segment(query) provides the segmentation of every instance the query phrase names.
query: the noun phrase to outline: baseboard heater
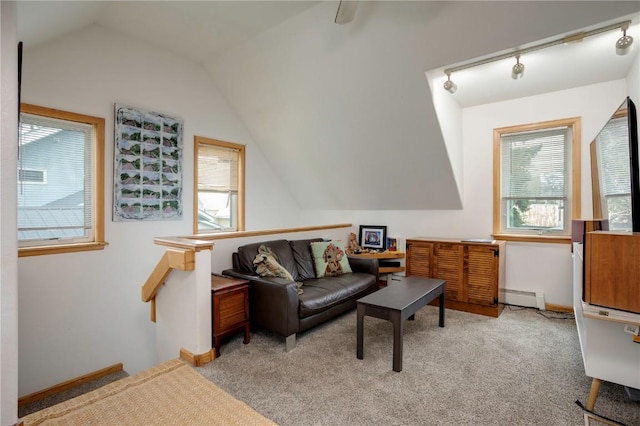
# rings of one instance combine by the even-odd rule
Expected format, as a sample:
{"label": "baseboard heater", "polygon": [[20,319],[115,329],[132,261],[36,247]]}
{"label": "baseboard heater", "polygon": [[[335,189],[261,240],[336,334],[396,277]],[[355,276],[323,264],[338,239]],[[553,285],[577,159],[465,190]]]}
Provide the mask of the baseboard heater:
{"label": "baseboard heater", "polygon": [[537,308],[541,310],[545,310],[544,294],[540,292],[535,292],[507,289],[503,288],[499,290],[503,296],[501,299],[507,304],[520,306]]}

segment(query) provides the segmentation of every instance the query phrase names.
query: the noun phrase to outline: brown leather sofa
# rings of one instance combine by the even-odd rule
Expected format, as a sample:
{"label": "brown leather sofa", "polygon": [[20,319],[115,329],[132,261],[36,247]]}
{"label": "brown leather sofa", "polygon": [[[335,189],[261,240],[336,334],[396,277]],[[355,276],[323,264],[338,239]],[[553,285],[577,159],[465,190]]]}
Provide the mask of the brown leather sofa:
{"label": "brown leather sofa", "polygon": [[[232,255],[233,269],[223,270],[224,275],[250,280],[250,320],[252,325],[268,330],[284,337],[287,352],[295,347],[296,333],[301,332],[354,308],[358,299],[378,289],[378,260],[371,259],[347,258],[353,272],[337,276],[316,278],[310,246],[311,242],[324,241],[318,238],[301,240],[276,240],[249,244],[242,246]],[[261,277],[255,273],[253,262],[262,244],[269,247],[276,255],[280,264],[290,272],[295,281],[303,282],[303,293],[299,295],[296,282],[277,277]]]}

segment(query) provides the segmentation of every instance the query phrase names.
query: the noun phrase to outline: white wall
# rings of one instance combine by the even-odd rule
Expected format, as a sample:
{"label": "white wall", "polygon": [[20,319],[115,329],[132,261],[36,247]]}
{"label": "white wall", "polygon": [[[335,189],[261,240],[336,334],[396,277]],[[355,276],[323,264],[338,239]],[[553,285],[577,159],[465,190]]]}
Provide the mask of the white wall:
{"label": "white wall", "polygon": [[[391,236],[403,238],[414,236],[453,237],[488,237],[492,229],[491,130],[495,127],[549,119],[538,116],[554,113],[553,117],[583,115],[583,144],[593,137],[625,95],[624,83],[619,82],[475,108],[463,111],[462,162],[464,196],[462,210],[395,211],[392,203],[384,211],[300,211],[253,142],[249,133],[208,78],[203,68],[178,56],[94,26],[26,52],[22,100],[31,103],[105,117],[107,126],[106,188],[105,206],[112,206],[113,104],[119,102],[185,118],[184,160],[187,171],[193,159],[193,134],[247,144],[247,228],[262,229],[336,223],[375,224],[387,225]],[[149,306],[140,302],[140,287],[164,250],[152,244],[152,237],[191,234],[193,181],[186,170],[184,180],[184,216],[181,221],[113,223],[107,213],[106,238],[110,245],[103,251],[24,258],[19,259],[19,349],[20,353],[19,394],[23,395],[117,362],[124,362],[126,371],[134,373],[153,364],[155,346],[153,324],[149,320]],[[507,256],[507,288],[545,292],[548,303],[571,305],[571,269],[568,245],[510,244]],[[230,253],[240,244],[258,239],[217,241],[212,252],[212,270],[217,273],[231,265]],[[350,229],[292,234],[273,238],[346,237]],[[590,212],[589,175],[583,172],[583,212]],[[403,182],[414,192],[420,192],[424,184],[406,178]],[[2,205],[2,221],[9,214]],[[589,163],[583,153],[583,168]],[[3,363],[6,344],[3,337]]]}
{"label": "white wall", "polygon": [[[353,209],[382,210],[395,207],[399,210],[461,208],[463,164],[459,140],[449,139],[445,142],[439,128],[424,75],[426,71],[533,42],[637,11],[629,2],[546,2],[364,1],[359,3],[355,19],[347,25],[334,25],[336,3],[326,1],[209,59],[205,65],[261,146],[265,146],[265,155],[304,209]],[[406,185],[411,180],[417,181],[420,185]]]}
{"label": "white wall", "polygon": [[0,6],[0,52],[2,59],[0,66],[0,162],[0,234],[0,391],[0,425],[14,425],[17,421],[18,361],[18,349],[16,343],[18,339],[18,315],[17,308],[18,298],[16,216],[16,192],[17,114],[17,49],[16,26],[16,2],[1,1]]}
{"label": "white wall", "polygon": [[[488,150],[492,143],[492,132],[494,128],[572,117],[582,117],[581,170],[581,218],[592,218],[592,213],[589,144],[622,102],[626,94],[626,85],[624,80],[611,82],[510,101],[470,108],[464,110],[464,122],[465,144],[485,147],[475,160],[484,164],[487,172],[491,171],[492,155]],[[556,304],[571,306],[571,252],[568,244],[509,243],[507,259],[507,288],[526,291],[544,291],[546,302]],[[489,183],[478,196],[488,201],[487,206],[491,212],[492,187]]]}
{"label": "white wall", "polygon": [[[336,2],[321,2],[317,6],[207,61],[206,67],[260,144],[265,147],[265,155],[303,208],[361,209],[384,210],[386,202],[393,202],[402,209],[425,208],[460,208],[460,199],[456,176],[462,169],[461,160],[454,147],[445,145],[438,128],[424,72],[433,56],[426,47],[440,29],[429,25],[445,5],[441,2],[360,2],[356,19],[348,25],[334,24]],[[410,179],[421,181],[420,192],[399,186]]]}
{"label": "white wall", "polygon": [[628,94],[634,102],[637,109],[640,108],[640,55],[639,55],[633,65],[626,80],[628,89]]}
{"label": "white wall", "polygon": [[[123,362],[126,371],[132,374],[155,363],[155,326],[149,319],[149,305],[141,302],[141,287],[164,251],[162,247],[152,244],[153,237],[191,234],[193,207],[193,135],[199,135],[247,145],[247,229],[260,229],[298,225],[299,210],[272,172],[241,122],[228,106],[201,66],[174,54],[111,32],[97,26],[92,26],[24,53],[23,102],[103,117],[106,121],[105,197],[106,213],[105,235],[109,245],[102,251],[19,258],[19,394],[24,395],[118,362]],[[184,118],[183,163],[183,218],[177,221],[113,222],[111,216],[113,177],[113,109],[116,102]]]}
{"label": "white wall", "polygon": [[[220,273],[224,270],[232,267],[232,254],[241,245],[264,241],[284,239],[293,240],[319,238],[341,240],[347,243],[350,232],[358,232],[357,227],[348,227],[344,228],[340,228],[315,231],[297,232],[271,235],[254,237],[235,238],[224,240],[215,240],[212,255],[212,273]],[[323,218],[318,218],[317,224],[323,223],[328,224],[334,224],[345,223],[344,221],[340,222],[326,222]]]}
{"label": "white wall", "polygon": [[[460,210],[422,211],[394,211],[391,204],[388,211],[314,211],[309,213],[308,219],[312,224],[314,220],[352,222],[356,227],[360,224],[388,226],[388,235],[403,238],[419,236],[456,238],[489,237],[493,229],[492,182],[493,150],[493,128],[578,116],[582,116],[582,217],[591,218],[591,189],[588,145],[621,103],[626,95],[625,79],[611,82],[510,101],[463,109],[462,117],[464,180],[464,208]],[[543,292],[547,303],[572,306],[571,281],[571,253],[569,244],[514,243],[510,241],[507,245],[505,288],[531,292]]]}

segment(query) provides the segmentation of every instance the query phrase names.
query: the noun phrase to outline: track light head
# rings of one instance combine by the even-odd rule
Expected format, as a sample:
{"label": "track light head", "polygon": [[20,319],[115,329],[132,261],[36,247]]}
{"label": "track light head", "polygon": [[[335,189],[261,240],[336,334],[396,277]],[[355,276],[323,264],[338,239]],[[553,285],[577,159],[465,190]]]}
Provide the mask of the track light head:
{"label": "track light head", "polygon": [[616,53],[619,55],[625,55],[629,53],[632,49],[633,41],[633,37],[625,35],[628,28],[628,23],[620,28],[623,30],[623,36],[618,39],[616,43]]}
{"label": "track light head", "polygon": [[516,63],[512,68],[512,72],[511,77],[515,80],[522,78],[524,73],[525,68],[524,64],[520,63],[519,59],[521,55],[517,54],[519,55],[516,55]]}
{"label": "track light head", "polygon": [[457,85],[453,82],[450,79],[450,73],[447,73],[447,80],[444,84],[443,86],[445,90],[452,94],[454,94],[455,93],[457,89]]}

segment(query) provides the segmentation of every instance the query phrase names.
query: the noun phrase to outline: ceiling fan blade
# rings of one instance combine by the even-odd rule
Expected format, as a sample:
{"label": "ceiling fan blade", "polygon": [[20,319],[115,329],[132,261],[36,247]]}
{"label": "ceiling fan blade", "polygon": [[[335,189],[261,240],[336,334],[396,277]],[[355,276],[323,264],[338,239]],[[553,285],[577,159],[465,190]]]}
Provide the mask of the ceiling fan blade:
{"label": "ceiling fan blade", "polygon": [[358,4],[358,0],[341,0],[338,7],[335,19],[335,24],[343,24],[351,22],[354,18]]}

